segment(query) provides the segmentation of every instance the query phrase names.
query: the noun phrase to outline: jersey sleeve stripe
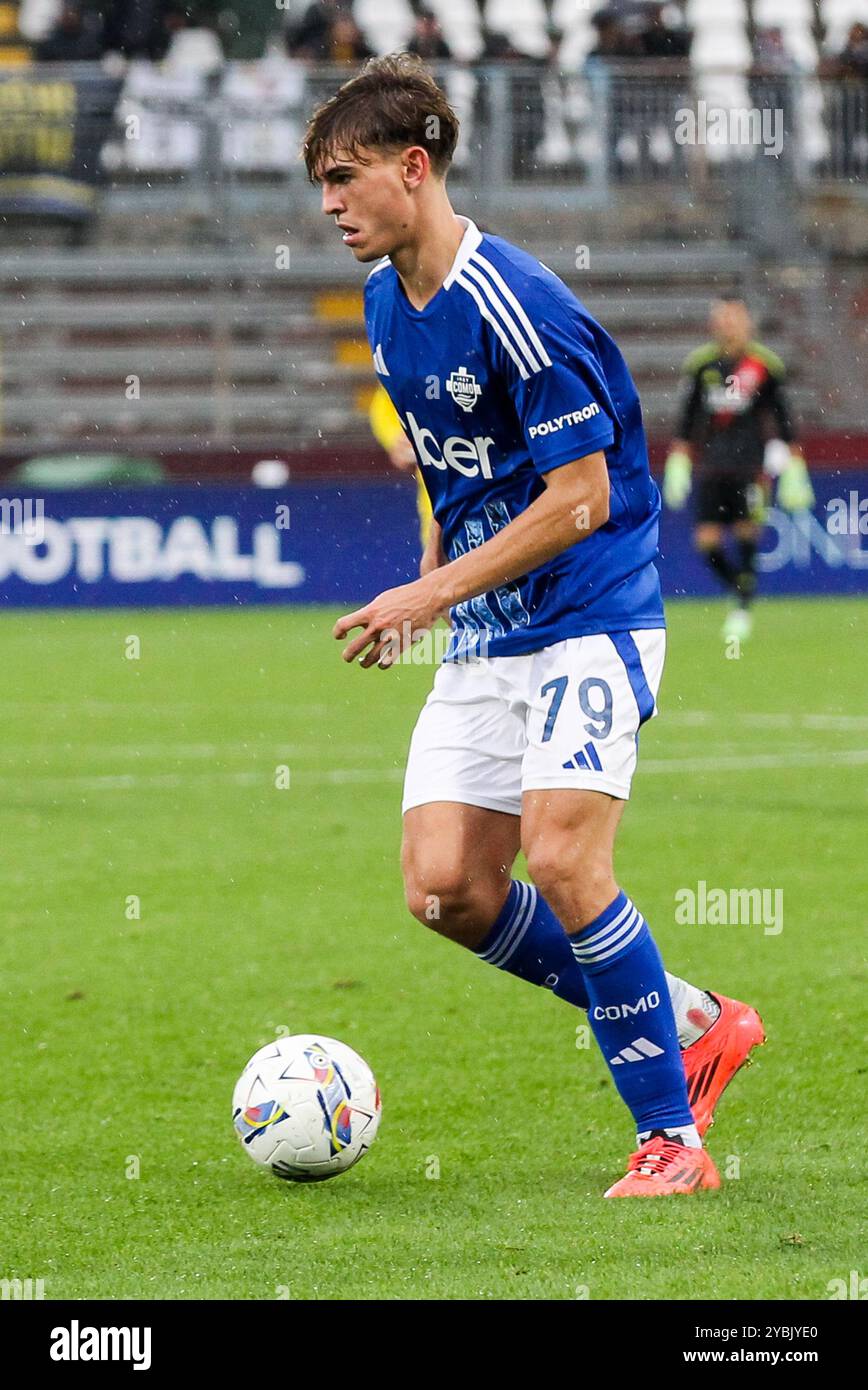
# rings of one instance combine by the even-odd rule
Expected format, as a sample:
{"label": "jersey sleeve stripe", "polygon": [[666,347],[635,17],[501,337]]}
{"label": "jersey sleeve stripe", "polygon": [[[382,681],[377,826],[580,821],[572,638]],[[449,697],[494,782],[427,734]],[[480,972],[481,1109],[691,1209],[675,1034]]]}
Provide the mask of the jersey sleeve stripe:
{"label": "jersey sleeve stripe", "polygon": [[503,345],[515,363],[523,380],[527,379],[530,374],[526,366],[508,337],[501,323],[492,313],[482,298],[474,284],[462,275],[458,275],[455,282],[467,291],[476,303],[481,315],[491,324]]}
{"label": "jersey sleeve stripe", "polygon": [[540,371],[541,366],[502,300],[498,297],[488,280],[471,261],[467,264],[463,273],[465,277],[473,279],[484,292],[493,310],[499,315],[504,326],[511,335],[515,345],[523,354],[533,373]]}
{"label": "jersey sleeve stripe", "polygon": [[524,328],[535,350],[541,359],[544,366],[551,366],[551,361],[543,344],[520,302],[492,263],[478,252],[474,252],[469,259],[474,266],[483,268],[494,284],[500,291],[506,301],[510,304]]}

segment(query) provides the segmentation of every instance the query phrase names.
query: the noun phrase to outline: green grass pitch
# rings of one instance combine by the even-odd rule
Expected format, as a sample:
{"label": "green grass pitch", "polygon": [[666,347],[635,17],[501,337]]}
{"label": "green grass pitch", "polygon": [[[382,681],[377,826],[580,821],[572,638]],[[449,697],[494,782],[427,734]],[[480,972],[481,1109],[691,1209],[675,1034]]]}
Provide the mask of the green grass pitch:
{"label": "green grass pitch", "polygon": [[[860,1268],[856,1218],[865,1063],[858,972],[868,878],[865,837],[868,695],[864,601],[761,603],[754,637],[737,660],[724,657],[720,604],[673,603],[660,716],[643,731],[640,765],[619,843],[618,877],[646,914],[671,970],[758,1004],[771,1040],[726,1094],[708,1144],[724,1179],[721,1192],[659,1202],[603,1202],[601,1192],[621,1173],[634,1136],[597,1050],[575,1046],[583,1017],[561,1001],[486,967],[407,917],[398,870],[401,771],[413,719],[433,676],[429,666],[365,672],[340,662],[331,609],[7,614],[2,620],[2,861],[3,1250],[0,1278],[44,1278],[46,1298],[509,1298],[826,1299],[828,1283]],[[282,1029],[331,1033],[356,1047],[373,1065],[384,1095],[384,1120],[372,1152],[349,1174],[319,1185],[281,1184],[249,1163],[230,1127],[231,1088],[248,1055]],[[674,894],[704,879],[710,886],[781,888],[784,927],[678,925]],[[274,786],[277,766],[290,767],[290,789]],[[125,656],[129,636],[141,640],[138,660]]]}

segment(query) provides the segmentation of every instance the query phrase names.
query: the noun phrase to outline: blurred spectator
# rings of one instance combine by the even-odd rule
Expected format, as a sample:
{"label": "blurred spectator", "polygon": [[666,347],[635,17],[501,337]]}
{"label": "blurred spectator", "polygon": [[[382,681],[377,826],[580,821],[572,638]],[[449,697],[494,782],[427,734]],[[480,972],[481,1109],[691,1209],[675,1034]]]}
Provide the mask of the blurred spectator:
{"label": "blurred spectator", "polygon": [[297,24],[288,28],[286,35],[287,52],[293,57],[321,63],[356,63],[375,55],[368,46],[352,14],[351,7],[347,0],[315,0],[305,11]]}
{"label": "blurred spectator", "polygon": [[781,73],[789,73],[795,71],[797,66],[786,46],[782,29],[777,26],[757,30],[753,51],[754,55],[753,70],[757,76],[771,76]]}
{"label": "blurred spectator", "polygon": [[864,179],[868,166],[868,24],[856,23],[851,27],[844,47],[839,54],[826,56],[820,65],[819,72],[822,77],[840,80],[842,84],[837,130],[834,138],[841,170],[849,176]]}
{"label": "blurred spectator", "polygon": [[597,36],[595,47],[588,53],[588,59],[615,62],[619,62],[640,56],[638,41],[627,32],[623,17],[613,7],[597,11],[592,17],[591,21]]}
{"label": "blurred spectator", "polygon": [[35,45],[34,52],[38,61],[50,62],[61,61],[94,61],[99,59],[103,53],[102,25],[98,16],[91,13],[83,15],[76,0],[66,0],[54,27],[42,41]]}
{"label": "blurred spectator", "polygon": [[845,78],[854,78],[868,83],[868,24],[856,23],[851,27],[846,44],[839,57],[840,71],[839,75]]}
{"label": "blurred spectator", "polygon": [[685,59],[689,58],[692,34],[685,24],[681,11],[671,4],[655,3],[645,9],[639,18],[638,47],[640,56],[652,59]]}
{"label": "blurred spectator", "polygon": [[163,59],[168,47],[170,36],[165,24],[166,0],[110,0],[103,8],[105,15],[104,46],[107,51],[120,53],[129,58]]}
{"label": "blurred spectator", "polygon": [[423,7],[415,12],[414,31],[406,49],[427,61],[451,59],[452,55],[451,50],[442,33],[439,20],[433,12]]}

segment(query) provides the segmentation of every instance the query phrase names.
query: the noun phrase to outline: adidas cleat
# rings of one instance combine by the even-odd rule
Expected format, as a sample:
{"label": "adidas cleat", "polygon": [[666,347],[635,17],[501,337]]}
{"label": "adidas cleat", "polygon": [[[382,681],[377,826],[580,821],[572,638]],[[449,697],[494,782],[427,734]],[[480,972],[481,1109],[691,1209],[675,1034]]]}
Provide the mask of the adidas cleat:
{"label": "adidas cleat", "polygon": [[748,1063],[752,1049],[766,1041],[760,1015],[750,1006],[712,991],[708,991],[720,1007],[720,1014],[699,1039],[682,1052],[689,1100],[698,1133],[702,1137],[713,1123],[714,1111],[723,1092],[738,1070]]}
{"label": "adidas cleat", "polygon": [[720,1179],[710,1155],[703,1149],[684,1146],[675,1139],[651,1135],[630,1158],[626,1175],[605,1192],[605,1198],[628,1197],[654,1197],[694,1193],[702,1189],[716,1189],[720,1187]]}

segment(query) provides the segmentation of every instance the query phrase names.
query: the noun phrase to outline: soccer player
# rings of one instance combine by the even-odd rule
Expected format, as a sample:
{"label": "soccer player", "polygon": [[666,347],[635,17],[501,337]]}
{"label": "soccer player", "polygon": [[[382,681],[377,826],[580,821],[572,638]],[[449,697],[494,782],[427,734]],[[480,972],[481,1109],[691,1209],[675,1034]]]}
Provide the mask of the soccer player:
{"label": "soccer player", "polygon": [[[374,263],[365,285],[365,317],[375,368],[415,449],[435,516],[417,580],[386,591],[335,624],[336,639],[362,628],[343,648],[344,659],[383,668],[448,610],[453,624],[450,644],[413,733],[405,778],[402,862],[408,907],[414,916],[497,966],[582,1007],[638,1132],[636,1153],[606,1196],[659,1196],[719,1186],[719,1178],[701,1140],[721,1091],[764,1034],[755,1010],[667,975],[644,917],[613,877],[613,846],[636,763],[638,728],[654,713],[666,632],[655,558],[660,497],[650,477],[638,395],[617,346],[554,273],[528,254],[454,213],[444,184],[459,125],[440,88],[420,62],[400,53],[371,61],[311,116],[303,149],[308,173],[358,262]],[[533,884],[511,879],[518,848],[524,849]]]}
{"label": "soccer player", "polygon": [[[677,439],[673,441],[665,466],[663,495],[666,506],[680,511],[691,490],[693,461],[698,475],[694,544],[736,603],[725,619],[723,637],[745,640],[753,629],[750,605],[757,588],[756,557],[766,500],[764,477],[778,477],[777,498],[779,505],[791,513],[812,507],[815,498],[802,454],[794,443],[793,425],[783,389],[785,370],[781,358],[754,338],[752,320],[746,304],[738,298],[721,298],[713,304],[710,315],[711,341],[693,353],[684,364],[685,388]],[[737,559],[726,553],[727,532],[734,535]]]}

